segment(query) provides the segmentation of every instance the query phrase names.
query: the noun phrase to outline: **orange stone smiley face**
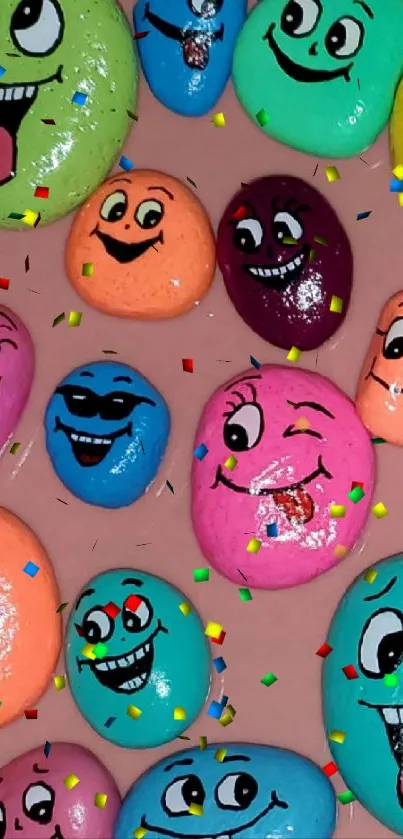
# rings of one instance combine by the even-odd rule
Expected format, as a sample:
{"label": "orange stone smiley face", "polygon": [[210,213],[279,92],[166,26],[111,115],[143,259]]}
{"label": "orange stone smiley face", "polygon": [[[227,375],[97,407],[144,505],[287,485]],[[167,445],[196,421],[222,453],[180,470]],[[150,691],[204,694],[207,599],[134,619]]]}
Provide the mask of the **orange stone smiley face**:
{"label": "orange stone smiley face", "polygon": [[213,279],[215,271],[215,241],[206,211],[194,194],[179,180],[156,171],[140,170],[109,178],[79,211],[73,223],[66,249],[66,265],[68,277],[76,290],[88,304],[110,315],[143,319],[158,319],[178,316],[190,309],[205,295]]}
{"label": "orange stone smiley face", "polygon": [[403,290],[394,295],[386,304],[382,310],[375,333],[370,344],[361,372],[356,397],[356,408],[364,424],[374,436],[382,438],[392,444],[403,445]]}

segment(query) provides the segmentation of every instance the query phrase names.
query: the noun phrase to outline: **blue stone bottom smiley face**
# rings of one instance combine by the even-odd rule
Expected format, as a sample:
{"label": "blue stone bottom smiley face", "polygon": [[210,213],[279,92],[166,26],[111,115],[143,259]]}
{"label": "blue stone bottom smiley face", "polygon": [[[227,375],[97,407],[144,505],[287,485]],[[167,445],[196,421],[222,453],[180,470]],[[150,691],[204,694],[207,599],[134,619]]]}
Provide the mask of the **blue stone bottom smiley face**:
{"label": "blue stone bottom smiley face", "polygon": [[166,836],[176,839],[281,839],[330,839],[334,832],[336,816],[335,796],[331,784],[315,764],[298,754],[275,747],[238,743],[210,745],[203,751],[197,748],[178,752],[156,764],[135,783],[125,798],[115,826],[114,839],[128,839],[139,826],[147,832],[147,839],[161,839]]}
{"label": "blue stone bottom smiley face", "polygon": [[188,602],[183,594],[163,579],[133,569],[120,569],[105,572],[91,580],[79,596],[70,614],[66,644],[66,663],[69,683],[74,700],[85,719],[103,738],[126,748],[146,748],[158,746],[179,736],[198,716],[208,696],[210,688],[210,651],[200,618],[192,607],[189,613],[185,606]]}
{"label": "blue stone bottom smiley face", "polygon": [[[343,744],[329,740],[331,752],[345,783],[364,807],[384,825],[399,835],[403,834],[403,555],[399,555],[381,561],[359,576],[345,594],[334,616],[327,640],[333,650],[325,660],[323,672],[323,701],[325,725],[328,738],[335,729],[346,734]],[[342,670],[352,664],[358,677],[351,670],[349,680]]]}
{"label": "blue stone bottom smiley face", "polygon": [[56,474],[70,492],[87,503],[107,508],[117,508],[130,505],[145,493],[155,477],[167,445],[170,428],[170,417],[168,407],[160,393],[138,372],[124,364],[113,362],[95,362],[75,369],[66,376],[56,389],[47,406],[45,418],[46,447]]}

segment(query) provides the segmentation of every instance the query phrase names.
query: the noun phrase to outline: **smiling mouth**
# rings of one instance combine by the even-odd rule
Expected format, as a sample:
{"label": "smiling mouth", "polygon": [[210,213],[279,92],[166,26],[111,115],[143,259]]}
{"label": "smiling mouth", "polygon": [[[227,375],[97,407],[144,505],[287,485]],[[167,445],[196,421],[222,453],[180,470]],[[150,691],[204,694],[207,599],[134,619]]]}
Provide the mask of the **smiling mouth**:
{"label": "smiling mouth", "polygon": [[299,279],[303,271],[308,260],[309,254],[311,249],[309,245],[305,245],[299,254],[293,260],[274,266],[266,266],[244,265],[244,270],[255,279],[266,287],[278,290],[282,290],[289,285]]}
{"label": "smiling mouth", "polygon": [[288,520],[301,524],[307,524],[312,520],[314,513],[314,502],[311,495],[303,488],[321,475],[330,481],[334,476],[325,468],[321,456],[319,456],[317,468],[311,473],[300,481],[284,487],[277,487],[271,488],[265,487],[258,489],[237,485],[223,474],[221,464],[217,468],[215,480],[211,488],[216,489],[220,483],[232,491],[254,497],[266,497],[271,496],[276,504],[285,514]]}
{"label": "smiling mouth", "polygon": [[122,264],[131,262],[138,258],[158,243],[163,244],[163,232],[161,231],[158,236],[136,243],[129,244],[121,241],[102,232],[96,227],[90,235],[96,235],[103,245],[107,253],[118,262]]}
{"label": "smiling mouth", "polygon": [[350,81],[350,73],[353,66],[353,63],[334,71],[320,70],[316,70],[297,64],[284,54],[275,41],[273,35],[275,25],[273,22],[262,39],[267,41],[273,53],[280,68],[290,77],[299,82],[311,83],[331,81],[337,78],[344,77],[346,81]]}
{"label": "smiling mouth", "polygon": [[[377,711],[383,721],[391,748],[400,770],[403,764],[403,706],[383,706],[373,705],[363,700],[358,700],[358,704],[367,708]],[[403,806],[403,801],[400,805]]]}
{"label": "smiling mouth", "polygon": [[125,435],[132,436],[132,424],[130,421],[127,426],[109,435],[90,436],[87,431],[79,431],[62,423],[59,417],[56,416],[54,432],[63,431],[71,445],[74,456],[79,465],[86,467],[95,466],[102,462],[106,456],[111,451],[112,446],[116,439]]}
{"label": "smiling mouth", "polygon": [[150,4],[146,2],[144,17],[147,20],[162,34],[167,37],[180,43],[182,47],[183,59],[187,66],[192,69],[204,70],[208,66],[210,55],[210,49],[214,42],[218,40],[223,40],[224,34],[224,25],[222,24],[218,30],[214,32],[181,28],[164,20],[155,14],[150,9]]}
{"label": "smiling mouth", "polygon": [[56,81],[62,84],[62,65],[60,65],[56,73],[49,77],[39,82],[16,85],[0,85],[0,186],[4,185],[15,177],[17,173],[17,136],[22,121],[35,101],[41,86]]}
{"label": "smiling mouth", "polygon": [[152,669],[154,658],[154,640],[160,632],[169,633],[159,619],[156,629],[144,644],[140,645],[133,649],[124,656],[116,657],[107,656],[98,661],[93,661],[89,659],[76,659],[79,673],[81,673],[83,667],[88,666],[101,685],[115,692],[132,694],[139,691],[147,685]]}
{"label": "smiling mouth", "polygon": [[403,389],[398,387],[395,385],[390,385],[384,380],[378,376],[374,373],[374,369],[376,362],[376,357],[373,361],[371,368],[365,378],[365,382],[370,378],[371,378],[390,393],[395,396],[399,396],[403,393]]}

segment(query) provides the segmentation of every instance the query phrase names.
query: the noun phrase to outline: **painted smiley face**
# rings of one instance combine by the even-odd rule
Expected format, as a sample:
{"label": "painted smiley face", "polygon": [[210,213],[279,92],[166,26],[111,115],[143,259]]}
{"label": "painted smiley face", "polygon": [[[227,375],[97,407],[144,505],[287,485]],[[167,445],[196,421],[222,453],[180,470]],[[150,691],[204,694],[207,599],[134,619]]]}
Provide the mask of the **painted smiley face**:
{"label": "painted smiley face", "polygon": [[[403,834],[402,716],[403,712],[403,613],[401,608],[403,593],[403,555],[398,555],[384,560],[371,567],[373,574],[366,579],[363,572],[353,583],[344,595],[333,618],[327,640],[333,650],[324,662],[322,686],[325,727],[329,735],[336,728],[347,733],[342,745],[329,741],[330,749],[345,783],[364,807],[385,826],[399,835]],[[358,677],[348,681],[341,668],[353,664]]]}
{"label": "painted smiley face", "polygon": [[[209,744],[205,750],[193,749],[178,752],[157,763],[134,784],[124,800],[115,828],[114,839],[130,839],[134,825],[141,825],[152,839],[171,837],[178,839],[258,839],[264,836],[285,839],[291,835],[297,839],[331,839],[335,826],[335,797],[331,785],[315,764],[298,754],[279,748],[242,743],[236,744],[221,744],[217,745]],[[203,809],[197,816],[188,811],[191,805],[197,805]],[[225,753],[222,761],[214,757],[219,748]]]}
{"label": "painted smiley face", "polygon": [[[21,228],[22,220],[9,217],[16,209],[23,214],[25,206],[41,214],[41,224],[46,223],[68,213],[88,196],[106,175],[129,127],[130,119],[126,110],[134,109],[136,101],[137,69],[130,30],[122,11],[112,0],[101,0],[95,4],[89,4],[78,20],[74,0],[3,0],[0,30],[0,52],[4,57],[5,70],[0,81],[0,226]],[[34,196],[37,186],[49,188],[47,200]],[[83,108],[71,101],[77,92],[86,98]],[[94,130],[102,137],[94,152]]]}
{"label": "painted smiley face", "polygon": [[[22,754],[0,769],[0,839],[20,839],[26,835],[30,839],[68,839],[73,835],[79,839],[103,839],[112,835],[113,826],[120,804],[120,796],[115,783],[107,770],[91,752],[77,745],[64,743],[52,743],[48,758],[44,754],[43,746]],[[94,805],[95,794],[100,792],[107,797],[104,809]],[[79,779],[79,783],[71,789],[66,788],[64,781],[72,773]]]}
{"label": "painted smiley face", "polygon": [[27,329],[20,319],[10,310],[4,307],[0,307],[0,371],[1,393],[0,436],[0,447],[4,444],[9,436],[14,430],[28,401],[34,375],[35,361],[34,349],[30,335]]}
{"label": "painted smiley face", "polygon": [[[368,434],[355,412],[353,403],[331,382],[317,374],[278,366],[267,365],[246,372],[217,390],[205,407],[196,434],[195,449],[203,443],[209,451],[201,462],[194,456],[192,470],[192,517],[195,533],[201,549],[208,560],[220,573],[238,584],[242,573],[252,587],[274,589],[305,583],[335,565],[355,543],[368,515],[375,478],[375,460]],[[354,481],[364,482],[365,495],[358,504],[353,504],[347,499]],[[332,505],[346,505],[346,515],[342,518],[331,517]],[[248,546],[252,539],[258,540],[259,553],[254,554]]]}
{"label": "painted smiley face", "polygon": [[74,370],[65,377],[56,389],[48,404],[45,417],[46,447],[56,473],[67,489],[83,501],[103,507],[114,508],[130,505],[145,493],[154,479],[167,445],[170,427],[169,410],[162,396],[141,374],[124,364],[112,362],[95,362]]}
{"label": "painted smiley face", "polygon": [[[206,293],[213,279],[215,270],[215,241],[206,211],[193,193],[178,180],[159,172],[144,170],[113,178],[100,187],[78,214],[72,227],[66,251],[67,274],[74,287],[87,303],[109,314],[134,318],[157,319],[177,316],[192,308]],[[93,276],[83,276],[83,266],[86,262],[93,266]]]}
{"label": "painted smiley face", "polygon": [[[210,687],[210,652],[199,616],[194,610],[185,615],[181,608],[186,600],[183,594],[164,580],[133,569],[107,571],[93,579],[81,593],[70,616],[67,634],[66,662],[70,685],[75,702],[88,723],[104,738],[126,748],[147,748],[158,746],[179,736],[198,716],[207,698]],[[176,719],[175,708],[185,709],[185,718]],[[137,719],[130,719],[130,706],[137,712]]]}
{"label": "painted smiley face", "polygon": [[[218,261],[228,293],[238,313],[256,333],[277,346],[287,349],[294,345],[304,351],[318,348],[338,329],[347,312],[351,290],[353,270],[353,258],[348,238],[335,213],[324,197],[301,179],[285,176],[261,178],[247,185],[234,196],[224,213],[219,226],[217,242]],[[343,311],[341,315],[330,311],[333,295],[343,300]]]}
{"label": "painted smiley face", "polygon": [[[246,112],[268,135],[296,149],[325,157],[348,157],[362,152],[373,143],[388,121],[392,109],[395,90],[403,70],[402,59],[397,37],[393,32],[396,20],[403,25],[403,10],[400,0],[392,0],[389,9],[367,0],[335,0],[330,4],[315,0],[262,0],[252,10],[240,34],[234,54],[233,76],[236,92]],[[257,119],[258,112],[267,112],[268,120]],[[379,43],[385,43],[385,50],[379,50]]]}
{"label": "painted smiley face", "polygon": [[147,81],[153,93],[160,102],[174,112],[187,116],[203,116],[214,106],[223,92],[231,71],[232,56],[236,38],[246,17],[248,0],[138,0],[133,12],[134,23],[137,32],[147,32],[147,36],[138,41],[139,54]]}
{"label": "painted smiley face", "polygon": [[382,310],[362,368],[359,380],[356,399],[356,408],[364,424],[374,436],[378,436],[395,445],[403,445],[403,292],[398,292],[386,304]]}

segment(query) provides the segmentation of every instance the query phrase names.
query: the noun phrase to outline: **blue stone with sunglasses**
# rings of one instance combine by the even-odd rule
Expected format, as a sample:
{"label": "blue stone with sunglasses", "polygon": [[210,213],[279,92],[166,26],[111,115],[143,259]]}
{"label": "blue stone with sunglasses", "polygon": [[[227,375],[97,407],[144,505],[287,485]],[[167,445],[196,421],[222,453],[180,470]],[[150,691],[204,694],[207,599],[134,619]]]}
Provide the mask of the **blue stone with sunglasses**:
{"label": "blue stone with sunglasses", "polygon": [[223,92],[231,72],[232,59],[237,37],[246,18],[248,0],[138,0],[133,11],[134,26],[138,35],[137,44],[144,74],[154,96],[165,106],[172,111],[185,116],[203,116],[215,105]]}
{"label": "blue stone with sunglasses", "polygon": [[90,504],[106,508],[119,508],[132,504],[147,491],[155,477],[167,445],[170,429],[170,416],[168,406],[159,392],[137,371],[123,363],[100,361],[81,366],[70,372],[57,387],[48,404],[45,415],[46,447],[55,472],[64,485],[73,495]]}

